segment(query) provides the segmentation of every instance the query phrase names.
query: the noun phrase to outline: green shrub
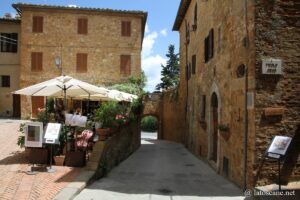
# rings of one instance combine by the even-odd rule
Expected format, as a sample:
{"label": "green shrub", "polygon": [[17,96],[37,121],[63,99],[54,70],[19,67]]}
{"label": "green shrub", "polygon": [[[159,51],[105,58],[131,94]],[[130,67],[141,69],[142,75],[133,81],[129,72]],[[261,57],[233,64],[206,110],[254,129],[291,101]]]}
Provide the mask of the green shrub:
{"label": "green shrub", "polygon": [[158,125],[157,127],[158,122],[156,117],[151,116],[147,116],[143,118],[141,122],[141,130],[144,131],[152,132],[157,131],[157,129]]}

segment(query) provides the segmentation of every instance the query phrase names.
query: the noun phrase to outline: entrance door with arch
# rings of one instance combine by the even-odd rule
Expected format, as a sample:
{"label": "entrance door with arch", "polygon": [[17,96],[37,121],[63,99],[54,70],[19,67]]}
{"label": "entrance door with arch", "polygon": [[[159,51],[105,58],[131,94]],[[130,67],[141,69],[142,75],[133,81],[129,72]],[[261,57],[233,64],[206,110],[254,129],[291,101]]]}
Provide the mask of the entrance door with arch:
{"label": "entrance door with arch", "polygon": [[212,131],[211,130],[212,138],[212,148],[211,159],[215,162],[217,162],[218,152],[218,98],[215,92],[214,92],[211,97],[211,117],[212,115],[211,119]]}

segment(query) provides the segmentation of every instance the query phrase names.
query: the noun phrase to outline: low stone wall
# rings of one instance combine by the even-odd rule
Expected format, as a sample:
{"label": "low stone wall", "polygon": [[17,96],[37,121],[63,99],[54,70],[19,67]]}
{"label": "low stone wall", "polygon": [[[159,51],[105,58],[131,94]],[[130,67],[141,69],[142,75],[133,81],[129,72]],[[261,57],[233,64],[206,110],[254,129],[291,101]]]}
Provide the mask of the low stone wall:
{"label": "low stone wall", "polygon": [[140,124],[141,120],[140,117],[136,120],[131,122],[127,125],[122,126],[119,131],[106,141],[105,141],[96,172],[94,178],[98,179],[102,177],[112,169],[120,163],[127,158],[140,147],[141,143]]}

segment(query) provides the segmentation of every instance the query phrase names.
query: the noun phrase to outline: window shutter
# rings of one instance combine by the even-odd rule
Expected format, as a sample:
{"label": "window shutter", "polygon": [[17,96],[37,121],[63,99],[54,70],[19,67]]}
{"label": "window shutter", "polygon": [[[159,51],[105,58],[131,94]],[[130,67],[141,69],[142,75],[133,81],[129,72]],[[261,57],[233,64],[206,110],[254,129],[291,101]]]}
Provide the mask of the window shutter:
{"label": "window shutter", "polygon": [[78,34],[87,34],[88,32],[88,19],[84,18],[79,18],[78,21]]}
{"label": "window shutter", "polygon": [[130,37],[131,35],[131,22],[129,21],[122,21],[121,24],[121,32],[122,36],[125,36]]}
{"label": "window shutter", "polygon": [[131,56],[129,55],[121,55],[120,60],[120,74],[126,76],[132,75],[131,74]]}
{"label": "window shutter", "polygon": [[85,53],[78,53],[77,56],[77,58],[76,71],[80,73],[85,72],[87,72],[87,54]]}
{"label": "window shutter", "polygon": [[192,74],[195,74],[196,72],[196,55],[193,55],[192,58]]}
{"label": "window shutter", "polygon": [[41,52],[32,52],[31,57],[31,71],[35,72],[40,71],[42,71],[43,67],[43,53]]}
{"label": "window shutter", "polygon": [[32,32],[38,33],[42,33],[43,31],[43,17],[41,16],[33,16],[33,19]]}
{"label": "window shutter", "polygon": [[208,48],[208,37],[206,37],[204,43],[204,53],[205,63],[209,62],[208,61],[208,56],[209,52],[208,54],[209,49]]}
{"label": "window shutter", "polygon": [[44,108],[45,104],[44,106],[44,97],[40,96],[32,96],[31,100],[32,102],[32,117],[37,117],[39,107],[40,109]]}
{"label": "window shutter", "polygon": [[214,31],[212,28],[209,34],[209,58],[213,58],[214,54]]}

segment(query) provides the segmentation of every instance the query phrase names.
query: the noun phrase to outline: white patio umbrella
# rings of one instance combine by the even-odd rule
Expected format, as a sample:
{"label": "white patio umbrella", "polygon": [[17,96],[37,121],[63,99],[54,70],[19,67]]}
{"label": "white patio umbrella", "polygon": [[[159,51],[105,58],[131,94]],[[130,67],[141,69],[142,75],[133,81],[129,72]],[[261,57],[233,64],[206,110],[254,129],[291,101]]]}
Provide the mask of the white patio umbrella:
{"label": "white patio umbrella", "polygon": [[[139,98],[135,95],[123,92],[116,90],[108,90],[110,91],[106,94],[105,95],[101,94],[95,94],[90,96],[91,99],[94,100],[111,101],[123,101],[132,102],[133,100]],[[85,95],[81,95],[82,98],[86,98],[89,96]]]}
{"label": "white patio umbrella", "polygon": [[77,97],[81,95],[86,95],[91,96],[89,95],[98,94],[105,95],[110,91],[107,89],[102,87],[98,87],[94,85],[73,78],[69,76],[65,76],[63,75],[50,80],[39,83],[13,92],[13,94],[17,94],[31,96],[46,96],[59,97],[63,97],[65,102],[66,102],[66,97]]}

